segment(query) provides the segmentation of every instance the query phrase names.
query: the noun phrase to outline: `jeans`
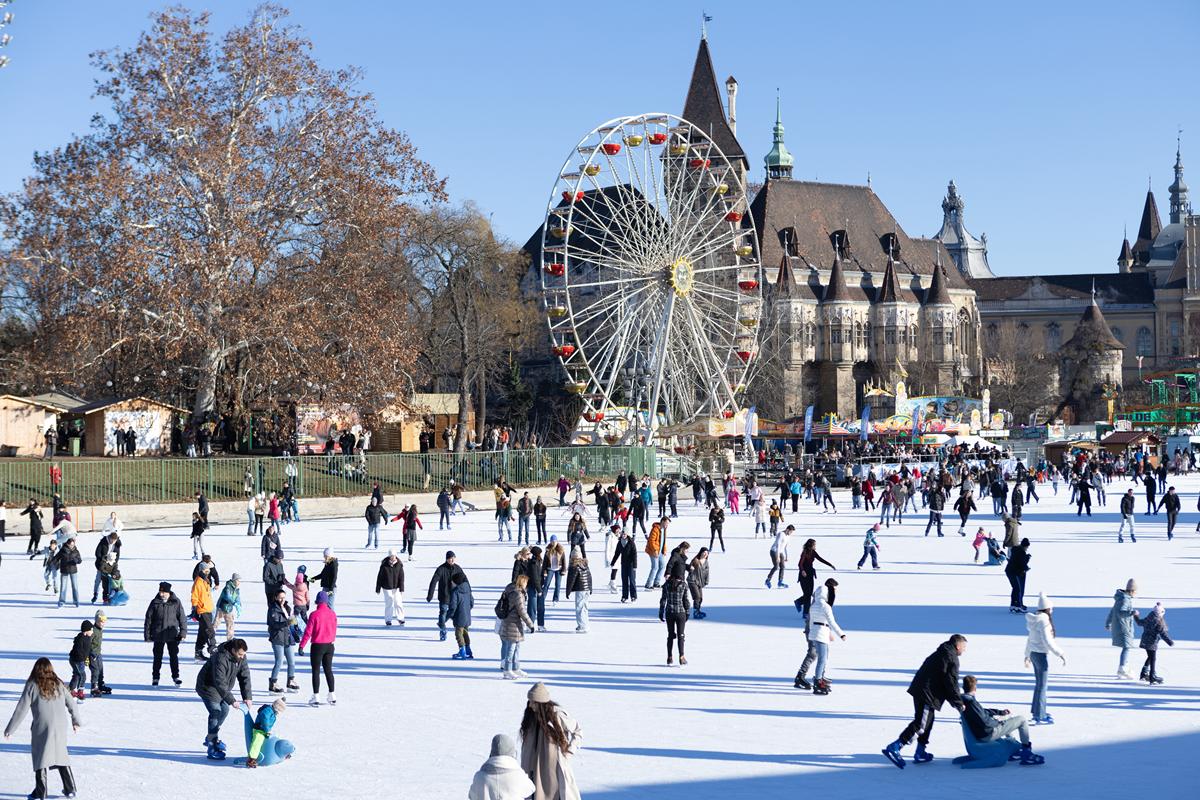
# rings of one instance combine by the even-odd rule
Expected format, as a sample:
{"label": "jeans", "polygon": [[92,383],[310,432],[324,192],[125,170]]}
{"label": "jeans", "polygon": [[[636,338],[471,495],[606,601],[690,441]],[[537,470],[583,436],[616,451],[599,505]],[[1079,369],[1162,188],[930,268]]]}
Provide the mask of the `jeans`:
{"label": "jeans", "polygon": [[529,616],[535,623],[539,627],[544,626],[545,606],[544,595],[540,592],[530,585],[527,592],[527,612]]}
{"label": "jeans", "polygon": [[49,565],[44,568],[43,575],[46,584],[52,588],[55,593],[59,591],[60,576],[58,568],[52,565]]}
{"label": "jeans", "polygon": [[91,688],[94,690],[104,686],[104,677],[103,658],[101,653],[94,652],[89,655],[89,664],[91,672]]}
{"label": "jeans", "polygon": [[290,685],[294,680],[295,672],[294,665],[293,650],[291,645],[281,645],[272,643],[272,648],[274,652],[274,662],[270,677],[270,685],[276,684],[282,661],[286,658],[287,672],[287,680]]}
{"label": "jeans", "polygon": [[1017,730],[1021,745],[1029,746],[1030,740],[1028,724],[1025,716],[1020,714],[1014,714],[1004,719],[997,720],[997,726],[992,728],[988,736],[980,741],[985,742],[993,742],[1005,737]]}
{"label": "jeans", "polygon": [[588,627],[589,619],[588,600],[589,602],[590,592],[579,591],[575,593],[575,610],[577,626],[577,631],[586,631]]}
{"label": "jeans", "polygon": [[1130,531],[1131,537],[1135,537],[1134,517],[1132,514],[1127,517],[1123,517],[1118,532],[1119,539],[1121,538],[1127,524]]}
{"label": "jeans", "polygon": [[247,535],[249,536],[254,534],[255,522],[255,515],[253,509],[247,509],[248,525],[247,531]]}
{"label": "jeans", "polygon": [[1046,697],[1048,662],[1047,653],[1032,652],[1029,657],[1034,669],[1035,684],[1031,708],[1031,713],[1034,720],[1040,720],[1046,716]]}
{"label": "jeans", "polygon": [[498,541],[504,541],[504,534],[507,533],[508,541],[512,541],[511,528],[510,520],[502,517],[497,517],[498,533]]}
{"label": "jeans", "polygon": [[443,529],[443,525],[447,528],[451,527],[449,508],[439,508],[439,530]]}
{"label": "jeans", "polygon": [[546,573],[545,579],[543,583],[541,592],[543,596],[549,592],[550,583],[553,579],[554,587],[554,591],[552,601],[557,603],[559,599],[560,590],[562,575],[561,571],[551,571]]}
{"label": "jeans", "polygon": [[299,512],[298,501],[296,498],[292,498],[289,505],[292,521],[298,522],[300,521]]}
{"label": "jeans", "polygon": [[1019,575],[1012,573],[1006,573],[1012,589],[1010,600],[1010,607],[1024,608],[1023,598],[1025,591],[1025,576],[1023,573]]}
{"label": "jeans", "polygon": [[193,544],[193,556],[194,560],[199,560],[205,552],[203,544],[203,534],[201,534],[192,538]]}
{"label": "jeans", "polygon": [[520,669],[519,654],[520,642],[504,640],[502,638],[501,642],[500,665],[502,671],[510,671],[514,672]]}
{"label": "jeans", "polygon": [[816,650],[816,665],[814,673],[814,680],[818,681],[824,679],[825,668],[827,661],[829,647],[828,643],[817,641],[813,643]]}
{"label": "jeans", "polygon": [[216,743],[219,738],[219,730],[227,715],[231,706],[221,698],[205,693],[200,696],[208,712],[206,743]]}
{"label": "jeans", "polygon": [[662,554],[655,556],[649,556],[650,566],[648,572],[648,576],[645,588],[650,589],[659,584],[661,580],[666,563],[666,556]]}
{"label": "jeans", "polygon": [[535,517],[536,527],[537,541],[538,545],[544,542],[548,542],[548,535],[546,525],[546,519],[543,515],[542,517]]}
{"label": "jeans", "polygon": [[517,540],[519,544],[524,536],[523,543],[527,545],[529,544],[530,529],[530,515],[518,515],[518,535]]}
{"label": "jeans", "polygon": [[77,573],[71,573],[60,575],[60,590],[58,604],[63,605],[66,601],[67,590],[69,582],[73,598],[74,605],[78,607],[79,601],[77,579]]}
{"label": "jeans", "polygon": [[405,615],[402,592],[398,589],[386,589],[382,590],[384,601],[384,618],[385,622],[390,624],[394,617],[402,623],[405,621]]}
{"label": "jeans", "polygon": [[70,666],[72,670],[72,676],[69,682],[69,688],[72,692],[82,689],[86,682],[86,674],[85,663],[81,661],[70,661]]}
{"label": "jeans", "polygon": [[1120,653],[1118,669],[1120,671],[1125,671],[1127,667],[1127,663],[1129,656],[1132,651],[1132,648],[1122,648]]}
{"label": "jeans", "polygon": [[94,603],[101,592],[102,587],[106,590],[103,592],[104,596],[108,594],[104,574],[97,570],[94,581],[92,602]]}
{"label": "jeans", "polygon": [[766,579],[766,583],[769,585],[777,569],[779,574],[778,581],[779,584],[783,584],[784,572],[786,565],[786,557],[781,557],[777,550],[772,549],[770,552],[772,566]]}
{"label": "jeans", "polygon": [[445,631],[447,627],[446,622],[448,618],[449,607],[448,603],[439,603],[439,611],[437,623],[437,627],[442,631]]}
{"label": "jeans", "polygon": [[636,601],[637,597],[637,591],[636,568],[621,565],[621,574],[622,600],[629,600]]}
{"label": "jeans", "polygon": [[461,498],[454,498],[451,503],[450,510],[450,514],[459,513],[464,515],[467,513],[463,505]]}
{"label": "jeans", "polygon": [[379,524],[368,524],[368,533],[366,547],[373,547],[378,548],[378,540]]}
{"label": "jeans", "polygon": [[872,563],[872,568],[878,568],[877,553],[877,548],[873,546],[864,546],[863,554],[857,566],[861,568],[869,557]]}

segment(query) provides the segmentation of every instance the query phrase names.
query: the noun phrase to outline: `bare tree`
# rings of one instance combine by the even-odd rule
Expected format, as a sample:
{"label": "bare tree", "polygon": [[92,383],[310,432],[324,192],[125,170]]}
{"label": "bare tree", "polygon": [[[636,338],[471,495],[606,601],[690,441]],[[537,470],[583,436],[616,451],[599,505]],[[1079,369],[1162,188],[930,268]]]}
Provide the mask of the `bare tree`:
{"label": "bare tree", "polygon": [[1031,346],[1028,336],[1013,324],[1003,324],[992,330],[985,343],[985,373],[993,407],[1010,411],[1016,420],[1026,420],[1032,415],[1046,416],[1058,398],[1058,361],[1055,355],[1043,352]]}
{"label": "bare tree", "polygon": [[0,207],[7,248],[1,253],[8,308],[30,330],[31,348],[8,362],[31,381],[95,391],[101,386],[165,393],[184,390],[197,414],[236,412],[283,397],[299,402],[350,403],[368,409],[398,401],[415,358],[417,337],[401,310],[410,307],[401,287],[377,279],[379,267],[391,257],[384,244],[396,241],[419,214],[416,206],[443,197],[443,185],[405,136],[379,122],[372,97],[359,89],[356,70],[323,70],[311,56],[311,44],[278,7],[266,5],[217,41],[209,31],[208,16],[173,7],[161,13],[131,49],[95,53],[97,95],[111,103],[111,115],[94,119],[91,133],[35,158],[35,175]]}

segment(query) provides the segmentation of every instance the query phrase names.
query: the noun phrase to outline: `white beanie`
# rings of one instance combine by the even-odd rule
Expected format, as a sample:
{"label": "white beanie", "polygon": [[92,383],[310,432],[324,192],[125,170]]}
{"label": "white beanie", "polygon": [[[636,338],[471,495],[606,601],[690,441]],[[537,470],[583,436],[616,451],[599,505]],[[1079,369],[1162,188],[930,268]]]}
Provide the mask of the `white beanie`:
{"label": "white beanie", "polygon": [[1048,611],[1052,611],[1054,607],[1052,601],[1048,598],[1044,592],[1039,594],[1037,609],[1039,611],[1047,610]]}
{"label": "white beanie", "polygon": [[395,557],[397,554],[395,548],[389,548],[388,552],[388,556],[391,557]]}
{"label": "white beanie", "polygon": [[331,548],[325,548],[323,552],[323,557],[327,559],[334,557],[334,550]]}

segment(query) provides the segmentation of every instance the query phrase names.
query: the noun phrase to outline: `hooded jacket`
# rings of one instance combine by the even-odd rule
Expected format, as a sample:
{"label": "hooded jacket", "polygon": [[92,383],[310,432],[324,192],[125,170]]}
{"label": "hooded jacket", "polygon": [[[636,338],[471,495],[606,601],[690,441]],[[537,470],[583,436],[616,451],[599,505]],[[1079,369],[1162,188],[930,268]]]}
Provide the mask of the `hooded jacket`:
{"label": "hooded jacket", "polygon": [[963,705],[959,690],[959,658],[954,644],[948,639],[940,645],[931,655],[927,657],[915,675],[908,689],[910,695],[937,710],[941,709],[947,700],[953,706],[961,709]]}
{"label": "hooded jacket", "polygon": [[451,592],[448,605],[447,618],[452,620],[455,628],[469,628],[472,623],[473,595],[469,582],[465,580],[454,587]]}
{"label": "hooded jacket", "polygon": [[402,561],[397,557],[395,563],[391,563],[391,555],[384,558],[381,562],[377,577],[375,590],[377,594],[382,590],[395,590],[404,591],[404,569]]}
{"label": "hooded jacket", "polygon": [[829,644],[833,642],[835,636],[839,637],[845,634],[838,625],[831,605],[826,601],[827,587],[823,584],[817,587],[810,609],[810,624],[808,637],[811,641]]}
{"label": "hooded jacket", "polygon": [[497,755],[489,758],[476,773],[469,791],[468,800],[523,800],[534,794],[536,787],[526,774],[515,757],[510,755]]}
{"label": "hooded jacket", "polygon": [[167,600],[163,600],[159,594],[155,594],[147,609],[144,622],[144,640],[157,642],[182,641],[187,634],[187,619],[181,602],[172,591]]}
{"label": "hooded jacket", "polygon": [[1030,654],[1035,652],[1044,653],[1052,653],[1065,661],[1065,653],[1057,646],[1050,619],[1046,614],[1032,612],[1025,615],[1028,633],[1025,649],[1025,658],[1029,658]]}
{"label": "hooded jacket", "polygon": [[1113,605],[1109,612],[1105,625],[1111,632],[1112,645],[1123,648],[1133,648],[1138,647],[1138,639],[1135,633],[1134,621],[1136,613],[1133,606],[1133,598],[1126,590],[1118,589],[1114,594]]}
{"label": "hooded jacket", "polygon": [[1143,627],[1143,632],[1141,637],[1140,646],[1147,651],[1157,650],[1158,639],[1165,641],[1168,645],[1173,646],[1174,642],[1169,635],[1165,617],[1156,609],[1144,619],[1138,619],[1137,624]]}
{"label": "hooded jacket", "polygon": [[199,695],[231,704],[236,700],[231,690],[235,682],[239,685],[242,700],[249,702],[252,696],[250,672],[247,658],[237,659],[233,653],[233,642],[225,642],[218,647],[216,652],[205,663],[198,674],[195,689]]}

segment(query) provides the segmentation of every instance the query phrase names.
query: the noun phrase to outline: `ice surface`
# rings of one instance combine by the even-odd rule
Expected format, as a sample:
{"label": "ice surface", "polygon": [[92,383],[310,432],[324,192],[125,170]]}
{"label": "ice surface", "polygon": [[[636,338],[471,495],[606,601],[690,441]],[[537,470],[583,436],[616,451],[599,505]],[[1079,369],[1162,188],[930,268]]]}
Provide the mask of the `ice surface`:
{"label": "ice surface", "polygon": [[[1048,758],[1045,767],[963,771],[948,762],[964,752],[957,716],[948,705],[938,718],[930,748],[938,760],[897,771],[878,754],[912,714],[906,686],[921,660],[952,632],[971,638],[961,669],[979,676],[982,704],[1028,712],[1033,674],[1023,668],[1024,618],[1007,612],[1009,588],[1000,568],[973,565],[970,540],[956,536],[957,516],[946,513],[947,538],[923,537],[925,515],[881,531],[881,571],[854,570],[871,516],[851,509],[848,494],[837,492],[839,514],[822,514],[809,503],[787,518],[801,529],[791,544],[790,589],[764,589],[769,542],[752,538],[752,519],[730,515],[725,527],[728,552],[713,555],[705,621],[688,621],[686,669],[665,667],[665,627],[657,621],[657,592],[644,592],[633,607],[608,592],[602,537],[593,530],[591,633],[577,636],[570,601],[548,609],[548,632],[527,637],[521,658],[530,678],[514,683],[500,680],[491,607],[510,574],[514,545],[498,544],[490,512],[455,518],[453,532],[437,532],[435,509],[427,509],[414,563],[406,563],[408,626],[384,628],[381,599],[373,593],[377,564],[400,534],[397,524],[384,529],[383,550],[364,551],[364,520],[301,521],[282,532],[289,577],[302,562],[314,573],[326,545],[340,553],[337,707],[292,707],[276,730],[297,745],[296,757],[281,766],[252,771],[204,760],[205,711],[195,694],[191,639],[184,645],[183,690],[150,687],[150,646],[142,642],[142,614],[159,581],[170,580],[186,603],[193,563],[186,528],[125,532],[121,566],[133,602],[110,610],[104,645],[107,678],[116,694],[82,705],[86,726],[69,740],[82,797],[318,797],[459,798],[465,794],[495,732],[516,733],[529,684],[540,679],[582,725],[585,747],[573,764],[586,799],[782,797],[817,790],[830,797],[926,798],[963,790],[1035,797],[1196,797],[1190,763],[1200,743],[1200,534],[1195,533],[1197,478],[1178,479],[1186,509],[1172,543],[1165,540],[1165,516],[1137,515],[1139,543],[1116,544],[1117,497],[1126,485],[1111,484],[1108,506],[1081,520],[1046,484],[1041,503],[1026,506],[1023,534],[1033,540],[1028,605],[1044,590],[1055,599],[1057,632],[1070,661],[1065,669],[1052,657],[1049,699],[1057,724],[1033,728],[1034,747]],[[40,562],[22,557],[27,538],[0,544],[0,710],[5,721],[36,656],[50,655],[65,679],[71,638],[93,607],[57,609],[42,587]],[[804,647],[801,621],[791,602],[799,592],[794,563],[806,537],[814,535],[840,582],[836,614],[849,639],[831,647],[832,695],[820,697],[791,688]],[[1167,682],[1158,688],[1114,680],[1118,653],[1102,626],[1115,589],[1136,577],[1140,610],[1162,600],[1177,647],[1160,649],[1159,670]],[[266,701],[270,665],[258,545],[240,526],[221,525],[205,536],[222,577],[242,573],[244,614],[239,630],[250,642],[256,702]],[[448,546],[455,550],[475,589],[474,662],[451,661],[454,643],[437,641],[435,604],[424,603],[429,577]],[[23,797],[31,788],[27,725],[0,747],[0,797]],[[669,543],[708,544],[707,519],[682,496],[681,519],[670,528]],[[83,534],[80,592],[90,599],[96,534]],[[223,732],[233,756],[243,756],[239,712],[233,712]],[[298,667],[301,704],[310,694],[307,658]],[[565,535],[566,517],[551,509],[550,532]],[[975,517],[1000,538],[1003,526],[991,514]]]}

